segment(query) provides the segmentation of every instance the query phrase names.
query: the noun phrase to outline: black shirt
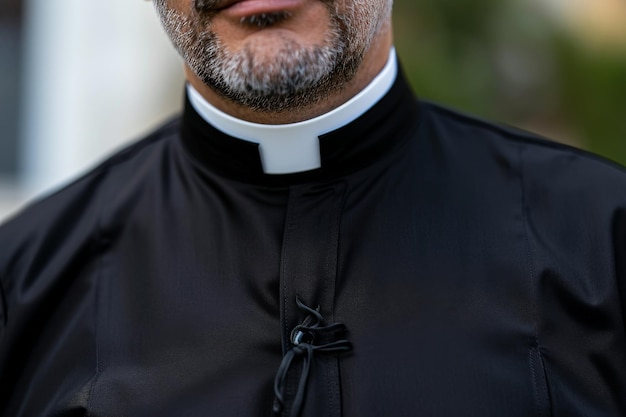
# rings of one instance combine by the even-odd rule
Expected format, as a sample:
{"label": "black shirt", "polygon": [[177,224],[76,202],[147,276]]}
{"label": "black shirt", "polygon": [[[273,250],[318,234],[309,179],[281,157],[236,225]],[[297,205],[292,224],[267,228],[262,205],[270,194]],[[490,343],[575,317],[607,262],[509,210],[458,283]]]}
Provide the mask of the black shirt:
{"label": "black shirt", "polygon": [[525,417],[530,416],[626,416],[626,173],[622,168],[587,153],[416,100],[401,77],[379,104],[348,126],[321,137],[322,169],[299,174],[271,175],[263,174],[256,145],[226,136],[209,125],[187,104],[182,116],[108,160],[66,188],[34,204],[0,228],[1,337],[0,346],[0,413],[4,416],[180,417],[233,416],[271,416],[273,411],[306,417],[425,416]]}

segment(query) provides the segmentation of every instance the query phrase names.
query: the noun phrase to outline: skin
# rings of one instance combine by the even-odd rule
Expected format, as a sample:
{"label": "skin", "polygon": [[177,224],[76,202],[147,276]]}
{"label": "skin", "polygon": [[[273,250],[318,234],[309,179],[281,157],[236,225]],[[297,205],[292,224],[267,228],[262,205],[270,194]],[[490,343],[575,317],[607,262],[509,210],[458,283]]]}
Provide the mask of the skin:
{"label": "skin", "polygon": [[[379,2],[374,8],[377,13],[386,0],[303,0],[290,7],[276,19],[260,24],[228,9],[203,8],[199,6],[215,4],[215,0],[155,0],[166,29],[186,61],[185,71],[188,82],[203,95],[205,99],[221,110],[240,119],[258,123],[271,124],[294,123],[319,116],[343,104],[364,88],[382,69],[387,61],[392,42],[391,20],[389,16],[380,17],[376,30],[366,26],[373,19],[360,12],[364,7]],[[340,67],[351,69],[333,72],[335,76],[284,94],[268,105],[253,105],[216,87],[198,65],[193,65],[186,55],[188,48],[175,40],[182,21],[170,22],[163,18],[166,12],[170,11],[195,24],[185,29],[194,33],[202,31],[210,32],[219,38],[221,48],[233,53],[242,51],[253,56],[254,64],[251,71],[261,67],[269,74],[272,63],[279,62],[280,50],[307,50],[335,44],[339,38],[335,16],[350,12],[351,6],[356,10],[350,24],[356,28],[351,36],[342,31],[340,40],[348,47],[339,56],[359,57]],[[359,33],[367,33],[368,29],[373,33],[367,42],[358,39]],[[342,39],[349,35],[354,39]],[[315,74],[324,72],[316,69]]]}

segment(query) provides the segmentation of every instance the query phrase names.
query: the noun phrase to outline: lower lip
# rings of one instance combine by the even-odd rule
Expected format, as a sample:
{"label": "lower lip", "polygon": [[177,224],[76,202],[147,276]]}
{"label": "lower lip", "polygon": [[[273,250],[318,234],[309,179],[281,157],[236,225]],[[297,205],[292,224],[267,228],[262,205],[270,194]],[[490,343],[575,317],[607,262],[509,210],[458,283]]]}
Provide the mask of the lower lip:
{"label": "lower lip", "polygon": [[267,13],[273,13],[290,10],[302,4],[306,0],[244,0],[233,4],[222,11],[233,17],[240,18]]}

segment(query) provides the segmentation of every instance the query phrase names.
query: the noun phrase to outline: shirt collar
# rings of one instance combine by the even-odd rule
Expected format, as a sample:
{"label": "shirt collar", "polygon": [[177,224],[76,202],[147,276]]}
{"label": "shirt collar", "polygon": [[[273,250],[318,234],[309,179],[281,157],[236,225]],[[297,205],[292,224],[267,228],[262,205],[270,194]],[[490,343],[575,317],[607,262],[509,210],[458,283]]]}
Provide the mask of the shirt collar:
{"label": "shirt collar", "polygon": [[221,111],[204,99],[197,90],[188,83],[187,88],[189,101],[196,112],[208,123],[229,136],[258,144],[259,153],[263,170],[266,174],[287,174],[314,170],[321,167],[320,145],[319,137],[351,123],[375,105],[389,91],[397,76],[398,68],[394,49],[392,47],[387,63],[381,72],[360,92],[344,104],[328,113],[312,119],[292,124],[272,125],[253,123],[236,118]]}

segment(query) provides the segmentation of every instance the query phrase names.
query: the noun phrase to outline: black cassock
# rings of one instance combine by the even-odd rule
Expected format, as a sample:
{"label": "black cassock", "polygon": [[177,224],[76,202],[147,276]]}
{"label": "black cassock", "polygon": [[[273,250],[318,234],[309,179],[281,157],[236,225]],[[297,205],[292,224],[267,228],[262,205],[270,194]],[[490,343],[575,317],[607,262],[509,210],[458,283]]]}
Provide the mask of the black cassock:
{"label": "black cassock", "polygon": [[256,145],[225,136],[204,122],[187,103],[183,116],[111,158],[63,190],[31,206],[0,230],[0,275],[2,286],[2,337],[0,353],[0,408],[2,416],[180,417],[271,416],[274,408],[285,416],[324,417],[406,416],[481,417],[614,417],[626,415],[626,171],[589,154],[415,100],[401,77],[382,101],[355,122],[320,138],[323,168],[311,172],[283,175],[263,175]]}

